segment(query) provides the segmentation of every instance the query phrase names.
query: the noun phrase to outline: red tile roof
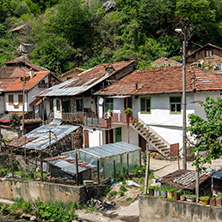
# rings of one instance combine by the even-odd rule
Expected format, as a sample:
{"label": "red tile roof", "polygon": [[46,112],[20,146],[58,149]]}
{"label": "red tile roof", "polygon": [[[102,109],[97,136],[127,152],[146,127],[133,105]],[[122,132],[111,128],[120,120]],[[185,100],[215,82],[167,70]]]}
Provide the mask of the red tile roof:
{"label": "red tile roof", "polygon": [[[32,119],[24,119],[24,123],[27,124],[35,123],[42,122],[41,118],[34,118]],[[22,123],[22,120],[21,121]]]}
{"label": "red tile roof", "polygon": [[115,75],[118,75],[122,70],[124,75],[124,73],[123,69],[129,67],[134,64],[134,60],[130,61],[124,61],[118,62],[111,64],[101,64],[96,66],[91,69],[90,69],[78,74],[76,77],[71,79],[64,82],[59,85],[54,86],[39,93],[37,96],[41,97],[42,96],[71,96],[80,94],[88,90],[103,81],[109,78],[115,78]]}
{"label": "red tile roof", "polygon": [[[40,81],[51,72],[49,71],[43,71],[39,72],[34,72],[34,77],[26,81],[25,86],[25,90],[29,90],[31,89]],[[18,78],[5,89],[4,92],[13,91],[22,91],[23,89],[23,81],[20,79],[25,76],[29,77],[29,73],[27,73],[23,75],[19,78]]]}
{"label": "red tile roof", "polygon": [[[124,77],[115,83],[102,90],[97,91],[94,95],[119,95],[154,94],[167,93],[182,92],[182,66],[177,66],[173,67],[158,68],[145,70],[137,70],[130,74]],[[186,66],[186,91],[190,91],[197,90],[195,91],[212,90],[222,90],[222,75],[216,74],[210,71],[201,69],[196,67]],[[135,88],[137,83],[137,89]]]}
{"label": "red tile roof", "polygon": [[18,57],[14,59],[7,62],[5,62],[6,66],[13,65],[21,63],[24,63],[28,68],[32,68],[35,71],[46,71],[46,69],[37,65],[36,65],[32,63],[25,57],[23,56],[19,56],[21,57]]}
{"label": "red tile roof", "polygon": [[[107,74],[106,67],[108,64],[100,64],[91,69],[87,70],[86,71],[81,73],[78,75],[78,79],[85,79],[96,78],[94,77],[100,78]],[[134,60],[130,61],[123,61],[110,64],[113,68],[114,68],[114,71],[111,73],[112,75],[117,72],[121,70],[131,64],[135,62]]]}
{"label": "red tile roof", "polygon": [[0,79],[0,91],[4,90],[6,88],[14,81],[16,80],[14,79]]}
{"label": "red tile roof", "polygon": [[162,67],[175,66],[182,66],[182,64],[178,62],[171,59],[164,57],[162,57],[152,62],[151,65],[154,67],[159,67],[164,66]]}
{"label": "red tile roof", "polygon": [[5,78],[16,78],[20,76],[29,70],[23,67],[15,66],[3,66],[1,67],[0,68],[0,79]]}
{"label": "red tile roof", "polygon": [[[32,68],[35,71],[49,71],[45,69],[29,62],[25,57],[22,56],[12,60],[5,63],[7,65],[5,66],[1,66],[0,69],[0,82],[2,82],[2,84],[0,84],[0,90],[7,88],[7,87],[19,77],[23,75]],[[21,65],[22,63],[22,67]]]}

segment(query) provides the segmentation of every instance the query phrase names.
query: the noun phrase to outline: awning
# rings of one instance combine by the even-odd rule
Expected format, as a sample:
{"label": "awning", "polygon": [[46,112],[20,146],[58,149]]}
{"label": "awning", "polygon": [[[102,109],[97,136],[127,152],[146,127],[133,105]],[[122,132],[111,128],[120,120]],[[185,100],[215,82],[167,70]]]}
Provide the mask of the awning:
{"label": "awning", "polygon": [[45,102],[46,97],[41,97],[43,98],[38,98],[32,101],[29,105],[32,106],[36,106],[40,105],[44,100]]}

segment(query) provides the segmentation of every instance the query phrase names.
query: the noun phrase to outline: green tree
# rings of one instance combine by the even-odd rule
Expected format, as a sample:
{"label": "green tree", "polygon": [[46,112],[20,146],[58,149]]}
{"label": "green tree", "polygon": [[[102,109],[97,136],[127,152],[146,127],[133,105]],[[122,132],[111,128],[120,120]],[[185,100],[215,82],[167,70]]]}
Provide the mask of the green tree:
{"label": "green tree", "polygon": [[90,21],[90,17],[88,13],[88,9],[84,6],[82,5],[80,0],[66,0],[61,2],[58,6],[57,19],[57,27],[58,31],[63,33],[64,37],[67,38],[72,46],[81,46],[90,42],[90,33],[91,29],[90,26],[91,22]]}
{"label": "green tree", "polygon": [[211,163],[211,160],[217,159],[222,156],[222,145],[221,141],[222,131],[222,98],[218,97],[216,100],[207,96],[205,102],[199,101],[200,105],[204,108],[206,119],[199,116],[195,114],[189,114],[189,124],[188,131],[191,137],[190,141],[190,146],[194,153],[198,150],[206,152],[205,154],[196,158],[194,162],[195,165],[202,165],[206,163]]}

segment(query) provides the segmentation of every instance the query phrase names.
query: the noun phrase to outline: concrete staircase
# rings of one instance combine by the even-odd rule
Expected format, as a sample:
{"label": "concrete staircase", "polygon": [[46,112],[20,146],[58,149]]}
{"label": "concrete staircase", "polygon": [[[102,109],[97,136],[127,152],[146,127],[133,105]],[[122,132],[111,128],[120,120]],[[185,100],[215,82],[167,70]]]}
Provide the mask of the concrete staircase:
{"label": "concrete staircase", "polygon": [[139,134],[148,142],[152,145],[154,149],[160,153],[164,158],[169,159],[170,157],[170,144],[165,140],[158,134],[139,118],[136,118],[135,120],[134,118],[130,124],[133,129]]}

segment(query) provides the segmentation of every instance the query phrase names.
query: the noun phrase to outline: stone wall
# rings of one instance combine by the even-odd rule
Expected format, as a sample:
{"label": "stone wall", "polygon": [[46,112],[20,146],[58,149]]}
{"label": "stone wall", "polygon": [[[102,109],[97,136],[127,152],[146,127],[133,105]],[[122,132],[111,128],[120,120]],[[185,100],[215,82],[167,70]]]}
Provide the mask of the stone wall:
{"label": "stone wall", "polygon": [[80,187],[74,186],[61,184],[57,184],[44,182],[28,181],[24,181],[16,179],[6,179],[4,178],[0,180],[0,198],[11,199],[22,198],[26,201],[30,200],[33,201],[37,200],[38,197],[45,203],[52,201],[61,201],[66,202],[75,201],[78,203],[85,202],[92,197],[96,197],[97,198],[102,194],[103,190],[103,186],[78,186]]}
{"label": "stone wall", "polygon": [[145,222],[149,221],[156,222],[217,222],[222,221],[222,207],[214,207],[206,206],[198,204],[185,202],[181,201],[176,201],[147,196],[140,196],[139,199],[140,222]]}
{"label": "stone wall", "polygon": [[11,139],[10,140],[16,137],[22,136],[21,135],[22,133],[20,129],[14,129],[10,127],[4,127],[4,129],[2,125],[1,131],[2,137],[7,139]]}

